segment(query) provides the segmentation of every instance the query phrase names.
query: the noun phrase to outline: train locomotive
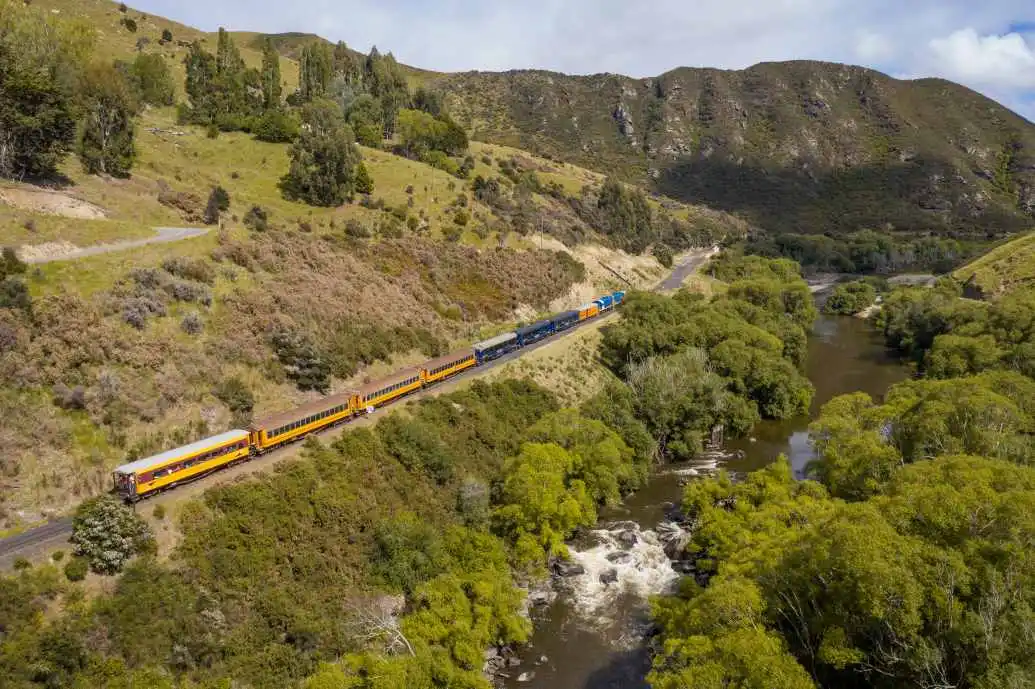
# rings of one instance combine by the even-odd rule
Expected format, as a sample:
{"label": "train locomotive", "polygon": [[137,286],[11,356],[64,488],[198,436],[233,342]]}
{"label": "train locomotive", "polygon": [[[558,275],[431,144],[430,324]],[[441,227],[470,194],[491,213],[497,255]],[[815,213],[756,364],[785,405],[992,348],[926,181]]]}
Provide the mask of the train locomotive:
{"label": "train locomotive", "polygon": [[407,368],[358,388],[346,390],[253,422],[247,430],[235,429],[117,467],[113,472],[114,492],[128,502],[134,502],[223,468],[236,464],[355,418],[473,367],[480,366],[576,326],[585,321],[607,313],[623,303],[625,291],[618,291],[600,297],[573,310],[563,312],[428,361],[419,366]]}

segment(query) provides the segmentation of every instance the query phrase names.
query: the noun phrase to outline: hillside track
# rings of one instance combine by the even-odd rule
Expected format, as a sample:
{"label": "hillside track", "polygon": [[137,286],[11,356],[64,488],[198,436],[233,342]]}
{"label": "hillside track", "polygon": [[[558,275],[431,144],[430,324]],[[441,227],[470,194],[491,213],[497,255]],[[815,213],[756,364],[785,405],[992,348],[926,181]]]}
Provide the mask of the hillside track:
{"label": "hillside track", "polygon": [[160,243],[168,243],[198,237],[206,234],[212,229],[207,227],[196,228],[176,227],[154,227],[155,236],[147,238],[121,241],[79,248],[66,252],[52,255],[24,258],[25,263],[38,264],[77,259],[85,257],[120,251]]}
{"label": "hillside track", "polygon": [[[280,462],[298,456],[302,444],[298,443],[281,448],[263,455],[213,473],[164,493],[161,493],[136,504],[137,509],[147,509],[153,506],[196,496],[215,486],[238,480],[244,476],[268,470]],[[72,517],[64,517],[0,540],[0,571],[10,569],[17,558],[38,559],[55,550],[67,548],[72,531]],[[612,311],[604,316],[582,323],[559,334],[514,351],[485,365],[468,369],[441,383],[415,393],[405,398],[401,404],[452,391],[460,382],[479,377],[494,369],[540,348],[562,340],[586,327],[597,327],[613,318],[617,313]],[[674,265],[672,273],[655,287],[655,291],[677,290],[683,281],[716,252],[712,250],[687,253]],[[333,439],[348,429],[369,425],[377,421],[381,415],[399,407],[399,404],[390,404],[361,417],[314,435],[324,440]]]}

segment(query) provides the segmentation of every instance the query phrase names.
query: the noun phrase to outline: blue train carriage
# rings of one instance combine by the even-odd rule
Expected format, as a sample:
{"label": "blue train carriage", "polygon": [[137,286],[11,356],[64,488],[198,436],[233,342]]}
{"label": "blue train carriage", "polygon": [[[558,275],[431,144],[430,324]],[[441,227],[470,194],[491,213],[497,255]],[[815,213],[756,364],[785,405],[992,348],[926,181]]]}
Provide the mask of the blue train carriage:
{"label": "blue train carriage", "polygon": [[134,502],[159,491],[171,488],[180,483],[196,478],[250,456],[249,433],[244,430],[232,430],[151,456],[133,461],[118,467],[113,471],[114,491],[126,501]]}
{"label": "blue train carriage", "polygon": [[625,291],[617,291],[612,294],[613,302],[614,306],[620,306],[624,301],[625,295]]}
{"label": "blue train carriage", "polygon": [[613,308],[614,303],[612,294],[608,294],[597,298],[593,301],[598,307],[601,313],[609,311]]}
{"label": "blue train carriage", "polygon": [[570,310],[555,315],[549,320],[553,321],[555,332],[562,332],[578,324],[579,320],[579,310]]}
{"label": "blue train carriage", "polygon": [[551,319],[544,319],[523,327],[519,328],[515,332],[520,347],[525,347],[556,333],[556,329],[555,322]]}
{"label": "blue train carriage", "polygon": [[512,351],[521,348],[517,336],[514,332],[508,332],[472,345],[478,365],[499,358]]}

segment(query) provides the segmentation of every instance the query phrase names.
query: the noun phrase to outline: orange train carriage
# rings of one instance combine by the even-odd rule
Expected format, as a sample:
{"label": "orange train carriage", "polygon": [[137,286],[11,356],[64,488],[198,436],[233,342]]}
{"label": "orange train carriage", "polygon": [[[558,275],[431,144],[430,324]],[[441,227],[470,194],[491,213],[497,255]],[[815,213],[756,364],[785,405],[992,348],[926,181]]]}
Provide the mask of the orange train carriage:
{"label": "orange train carriage", "polygon": [[[348,390],[304,404],[294,409],[269,416],[250,425],[247,431],[236,429],[149,457],[130,462],[115,469],[113,475],[116,493],[132,502],[256,455],[261,454],[347,421],[361,413],[390,403],[413,392],[483,363],[477,344],[428,361],[421,366],[408,368],[354,390]],[[601,315],[600,303],[589,302],[578,308],[578,320],[583,321]],[[623,302],[625,292],[615,292],[610,297],[616,306]],[[485,363],[494,357],[484,357]]]}
{"label": "orange train carriage", "polygon": [[134,502],[145,496],[171,488],[182,482],[195,478],[249,457],[251,452],[248,432],[236,429],[151,456],[130,462],[116,468],[113,473],[116,492],[127,500]]}

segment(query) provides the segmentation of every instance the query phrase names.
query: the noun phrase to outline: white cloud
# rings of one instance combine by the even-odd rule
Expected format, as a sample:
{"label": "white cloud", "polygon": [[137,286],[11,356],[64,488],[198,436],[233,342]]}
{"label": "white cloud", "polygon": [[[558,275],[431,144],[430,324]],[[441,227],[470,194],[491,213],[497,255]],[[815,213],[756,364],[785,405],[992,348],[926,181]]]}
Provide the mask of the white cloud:
{"label": "white cloud", "polygon": [[857,37],[855,47],[855,54],[859,60],[865,63],[883,63],[894,57],[896,53],[895,46],[887,36],[869,31],[863,31]]}
{"label": "white cloud", "polygon": [[946,77],[968,84],[1001,89],[1035,89],[1035,45],[1029,45],[1019,33],[1000,35],[980,35],[972,27],[953,32],[947,37],[930,40],[929,47],[936,61],[935,65]]}

